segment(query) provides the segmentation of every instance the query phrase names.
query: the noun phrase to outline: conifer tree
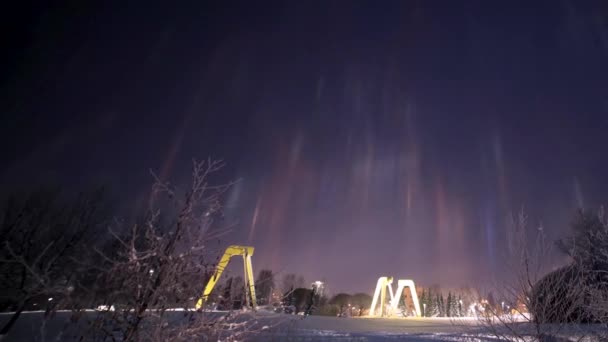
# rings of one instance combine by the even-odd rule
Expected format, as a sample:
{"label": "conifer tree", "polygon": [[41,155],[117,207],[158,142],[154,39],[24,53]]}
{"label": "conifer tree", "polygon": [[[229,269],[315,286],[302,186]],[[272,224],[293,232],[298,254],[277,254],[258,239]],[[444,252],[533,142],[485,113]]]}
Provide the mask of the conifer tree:
{"label": "conifer tree", "polygon": [[449,292],[448,295],[447,299],[446,316],[448,317],[452,317],[453,315],[453,300],[451,292]]}
{"label": "conifer tree", "polygon": [[464,314],[462,306],[462,299],[460,295],[458,297],[458,316],[463,318]]}
{"label": "conifer tree", "polygon": [[425,289],[423,289],[420,299],[420,304],[422,312],[422,317],[428,317],[428,312],[427,308],[428,304],[428,295]]}
{"label": "conifer tree", "polygon": [[431,309],[430,316],[432,317],[436,317],[440,315],[440,299],[439,294],[437,294],[433,297],[431,297]]}
{"label": "conifer tree", "polygon": [[458,306],[459,304],[457,299],[456,294],[452,294],[450,293],[448,300],[449,313],[449,317],[459,317],[459,311]]}

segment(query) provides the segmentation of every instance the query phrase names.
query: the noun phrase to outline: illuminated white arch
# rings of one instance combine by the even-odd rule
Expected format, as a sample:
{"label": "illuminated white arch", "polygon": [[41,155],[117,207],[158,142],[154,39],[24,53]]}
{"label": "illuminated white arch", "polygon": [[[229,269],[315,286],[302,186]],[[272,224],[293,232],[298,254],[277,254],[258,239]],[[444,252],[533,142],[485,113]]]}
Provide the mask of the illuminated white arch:
{"label": "illuminated white arch", "polygon": [[380,316],[383,317],[386,315],[386,310],[385,306],[386,302],[386,289],[389,288],[390,299],[392,303],[393,297],[393,293],[391,285],[393,281],[393,277],[380,277],[377,282],[377,284],[372,302],[369,313],[370,316],[375,316],[375,311],[377,303],[378,305],[378,300],[380,300],[380,307],[381,309]]}
{"label": "illuminated white arch", "polygon": [[383,317],[387,315],[386,308],[386,292],[387,287],[390,297],[390,301],[391,311],[395,312],[398,307],[399,301],[403,293],[403,290],[407,287],[409,290],[414,306],[416,316],[421,317],[421,311],[414,281],[409,279],[402,279],[398,280],[398,287],[396,293],[393,293],[392,287],[393,279],[392,277],[380,277],[377,282],[377,283],[369,313],[369,316],[376,316],[376,306],[380,303],[380,312],[379,316]]}
{"label": "illuminated white arch", "polygon": [[406,286],[409,290],[414,306],[415,312],[417,317],[421,317],[421,312],[418,298],[414,281],[407,279],[399,279],[398,282],[398,288],[395,295],[392,299],[391,305],[393,310],[396,310],[397,308],[404,289]]}

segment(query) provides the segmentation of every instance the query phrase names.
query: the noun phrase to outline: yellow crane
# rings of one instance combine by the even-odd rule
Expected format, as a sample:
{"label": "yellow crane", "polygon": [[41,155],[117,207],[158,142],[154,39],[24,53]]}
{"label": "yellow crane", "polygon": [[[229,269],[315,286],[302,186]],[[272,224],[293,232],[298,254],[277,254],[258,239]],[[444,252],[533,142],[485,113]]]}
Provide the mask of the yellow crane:
{"label": "yellow crane", "polygon": [[218,281],[222,273],[227,266],[230,260],[234,256],[242,256],[244,263],[244,278],[246,290],[245,298],[248,303],[251,299],[251,305],[254,310],[256,309],[256,300],[254,279],[253,275],[251,257],[254,252],[254,247],[248,246],[231,245],[226,250],[219,262],[214,273],[209,280],[204,289],[202,296],[198,300],[195,307],[198,309],[202,308],[207,300],[209,295]]}

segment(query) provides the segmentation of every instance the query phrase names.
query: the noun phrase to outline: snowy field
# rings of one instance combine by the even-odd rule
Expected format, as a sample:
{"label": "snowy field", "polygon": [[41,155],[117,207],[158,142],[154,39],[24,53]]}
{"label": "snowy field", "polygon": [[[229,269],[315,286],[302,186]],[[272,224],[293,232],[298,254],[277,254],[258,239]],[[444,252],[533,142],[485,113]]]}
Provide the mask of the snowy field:
{"label": "snowy field", "polygon": [[[251,336],[247,340],[256,341],[440,341],[499,341],[474,319],[460,319],[456,322],[445,318],[345,318],[318,316],[311,316],[307,317],[277,314],[266,312],[260,312],[255,316],[257,335]],[[74,341],[78,330],[85,326],[84,320],[76,324],[70,322],[70,312],[57,312],[51,320],[43,321],[43,312],[25,312],[10,333],[1,341]],[[570,338],[558,338],[551,341],[558,341],[577,340],[577,333],[572,333]],[[184,312],[175,311],[169,314],[175,315],[177,320],[184,316]],[[6,314],[0,314],[0,323],[6,322],[10,316]],[[225,312],[215,312],[207,314],[216,315],[225,315]],[[525,323],[520,323],[519,328],[526,328]],[[88,315],[96,315],[93,310]]]}
{"label": "snowy field", "polygon": [[[481,325],[476,318],[461,318],[454,320],[447,318],[346,318],[311,316],[285,324],[274,332],[275,340],[312,341],[338,340],[347,341],[480,341],[500,341],[505,339],[498,338],[485,326]],[[600,341],[598,340],[583,337],[603,331],[607,327],[588,325],[554,326],[544,325],[543,330],[556,332],[545,340],[552,342],[573,341]],[[524,322],[513,323],[509,328],[498,324],[493,328],[503,336],[509,336],[509,329],[514,329],[521,337],[525,335],[533,336],[535,332],[531,324]],[[534,341],[534,338],[515,338],[511,335],[509,339],[523,341]],[[260,336],[259,341],[263,341],[266,336]]]}
{"label": "snowy field", "polygon": [[[444,318],[345,318],[318,316],[311,316],[304,318],[297,318],[281,325],[271,332],[263,334],[254,339],[260,341],[266,340],[321,341],[331,340],[346,341],[450,341],[475,340],[467,338],[470,333],[478,331],[477,321],[473,319],[462,320],[457,324]],[[489,341],[494,339],[482,339]]]}

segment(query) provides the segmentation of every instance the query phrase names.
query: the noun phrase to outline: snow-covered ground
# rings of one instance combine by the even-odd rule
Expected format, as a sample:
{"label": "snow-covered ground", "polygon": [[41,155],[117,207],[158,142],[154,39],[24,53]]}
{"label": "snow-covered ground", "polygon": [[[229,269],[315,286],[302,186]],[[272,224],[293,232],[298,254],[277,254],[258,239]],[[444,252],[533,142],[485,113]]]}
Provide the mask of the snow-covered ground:
{"label": "snow-covered ground", "polygon": [[[459,319],[455,321],[445,318],[347,318],[316,316],[309,317],[277,314],[266,311],[256,313],[255,320],[260,334],[250,336],[249,341],[281,341],[285,340],[310,341],[398,341],[495,341],[501,340],[495,337],[474,318]],[[85,323],[75,324],[70,322],[70,312],[57,312],[50,320],[44,320],[44,312],[24,312],[13,329],[2,341],[36,341],[47,340],[72,341]],[[554,341],[576,340],[581,336],[580,332],[590,327],[573,326],[568,329],[562,330],[560,335],[572,338],[556,339]],[[10,314],[0,314],[0,325],[10,318]],[[169,313],[183,318],[184,311],[177,309]],[[528,327],[523,323],[517,323],[525,331]],[[224,315],[226,312],[214,312],[213,315]],[[91,310],[86,314],[95,315],[95,311]]]}

